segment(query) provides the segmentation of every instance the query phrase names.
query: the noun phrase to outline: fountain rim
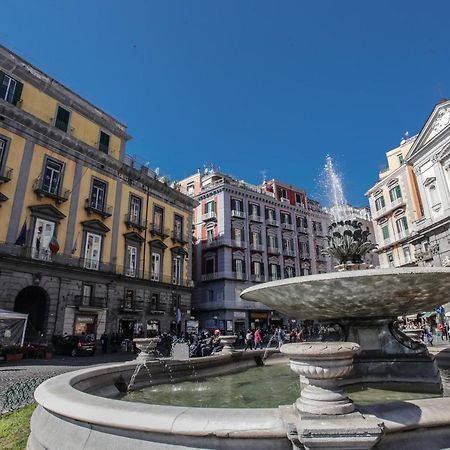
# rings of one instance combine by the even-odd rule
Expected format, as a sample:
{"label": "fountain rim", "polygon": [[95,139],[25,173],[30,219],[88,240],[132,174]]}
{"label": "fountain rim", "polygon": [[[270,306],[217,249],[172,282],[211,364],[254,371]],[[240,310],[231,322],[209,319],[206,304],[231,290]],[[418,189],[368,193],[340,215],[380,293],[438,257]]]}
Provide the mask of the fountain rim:
{"label": "fountain rim", "polygon": [[377,276],[385,276],[396,275],[444,273],[450,273],[450,267],[410,267],[406,268],[397,268],[375,269],[370,269],[354,271],[332,272],[302,276],[267,282],[246,288],[240,295],[242,299],[250,301],[256,301],[253,299],[245,299],[246,294],[263,290],[275,287],[303,284],[310,282],[317,282],[329,280],[353,279]]}

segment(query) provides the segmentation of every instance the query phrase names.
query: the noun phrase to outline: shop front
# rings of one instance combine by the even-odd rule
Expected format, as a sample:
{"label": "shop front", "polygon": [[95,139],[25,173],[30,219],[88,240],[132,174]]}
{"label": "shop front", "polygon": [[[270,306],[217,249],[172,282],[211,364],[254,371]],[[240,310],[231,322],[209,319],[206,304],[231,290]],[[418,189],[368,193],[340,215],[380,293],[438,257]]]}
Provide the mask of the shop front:
{"label": "shop front", "polygon": [[74,335],[88,335],[92,334],[96,335],[97,329],[98,314],[75,314]]}
{"label": "shop front", "polygon": [[264,331],[269,331],[269,314],[268,312],[256,311],[251,311],[250,314],[250,326],[251,330],[256,330],[254,329],[259,328]]}
{"label": "shop front", "polygon": [[243,311],[234,311],[233,313],[234,327],[234,333],[238,335],[239,335],[240,332],[246,332],[247,328],[247,312]]}

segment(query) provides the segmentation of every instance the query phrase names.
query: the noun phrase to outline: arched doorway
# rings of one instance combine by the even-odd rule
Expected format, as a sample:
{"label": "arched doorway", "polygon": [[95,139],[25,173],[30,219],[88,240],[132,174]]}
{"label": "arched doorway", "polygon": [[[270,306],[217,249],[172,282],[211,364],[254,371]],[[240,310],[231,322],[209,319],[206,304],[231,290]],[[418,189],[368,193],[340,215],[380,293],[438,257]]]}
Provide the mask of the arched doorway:
{"label": "arched doorway", "polygon": [[15,300],[14,311],[22,313],[28,314],[28,321],[26,333],[26,340],[33,340],[37,338],[42,334],[46,335],[46,323],[48,303],[48,293],[43,289],[36,286],[29,286],[20,291]]}

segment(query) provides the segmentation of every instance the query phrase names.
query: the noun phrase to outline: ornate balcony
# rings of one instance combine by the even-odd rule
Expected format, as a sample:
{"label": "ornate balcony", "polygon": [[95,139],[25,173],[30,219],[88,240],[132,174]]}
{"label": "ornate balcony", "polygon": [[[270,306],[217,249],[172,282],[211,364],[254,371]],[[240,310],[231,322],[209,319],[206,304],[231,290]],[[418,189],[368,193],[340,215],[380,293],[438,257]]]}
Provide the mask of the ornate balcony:
{"label": "ornate balcony", "polygon": [[4,166],[0,168],[0,183],[4,183],[9,182],[12,178],[13,169],[6,166]]}
{"label": "ornate balcony", "polygon": [[144,231],[146,227],[147,226],[145,221],[140,219],[139,215],[129,213],[125,213],[125,223],[128,228],[132,228],[137,229],[140,231]]}
{"label": "ornate balcony", "polygon": [[69,198],[71,192],[67,189],[59,188],[53,190],[48,187],[44,186],[43,181],[40,177],[35,179],[33,186],[33,191],[40,197],[47,197],[55,199],[57,203],[61,203],[66,202]]}
{"label": "ornate balcony", "polygon": [[112,216],[112,206],[104,204],[102,205],[97,203],[91,199],[89,199],[89,198],[85,200],[85,210],[90,214],[94,213],[99,215],[104,218],[106,218]]}

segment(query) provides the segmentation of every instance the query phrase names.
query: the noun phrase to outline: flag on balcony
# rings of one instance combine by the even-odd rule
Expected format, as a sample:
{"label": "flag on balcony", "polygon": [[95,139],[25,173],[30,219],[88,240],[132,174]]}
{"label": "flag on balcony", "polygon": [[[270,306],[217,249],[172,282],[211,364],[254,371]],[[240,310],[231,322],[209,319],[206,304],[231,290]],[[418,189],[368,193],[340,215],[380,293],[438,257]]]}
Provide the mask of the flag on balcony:
{"label": "flag on balcony", "polygon": [[48,246],[50,250],[53,255],[57,253],[59,251],[60,247],[56,237],[55,233],[54,233],[48,245]]}
{"label": "flag on balcony", "polygon": [[21,229],[20,233],[15,242],[15,245],[19,245],[21,246],[25,245],[27,232],[26,220],[25,220]]}

